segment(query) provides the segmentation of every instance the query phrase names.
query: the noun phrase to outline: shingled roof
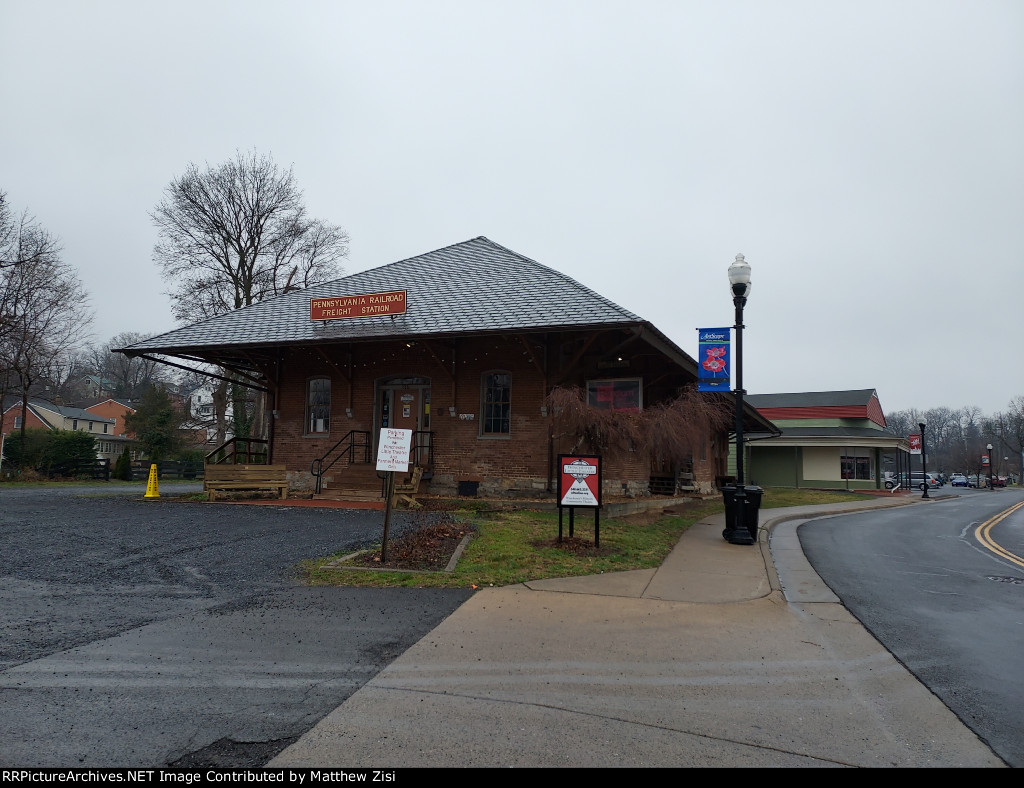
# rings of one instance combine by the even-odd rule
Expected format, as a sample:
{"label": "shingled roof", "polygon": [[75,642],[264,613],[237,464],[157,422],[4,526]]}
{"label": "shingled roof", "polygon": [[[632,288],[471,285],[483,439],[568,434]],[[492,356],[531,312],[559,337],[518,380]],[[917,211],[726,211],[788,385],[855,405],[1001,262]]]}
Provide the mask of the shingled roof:
{"label": "shingled roof", "polygon": [[[567,276],[508,249],[482,236],[471,240],[278,297],[148,339],[123,349],[132,355],[229,345],[236,347],[323,343],[419,336],[435,336],[501,331],[537,331],[563,329],[607,328],[619,325],[643,325],[681,353],[667,338],[635,314],[619,306]],[[310,299],[356,295],[393,290],[406,290],[407,311],[403,314],[328,321],[310,320]]]}
{"label": "shingled roof", "polygon": [[867,406],[876,393],[874,389],[855,390],[763,394],[757,395],[748,393],[747,398],[758,409],[783,408],[829,407],[854,406]]}

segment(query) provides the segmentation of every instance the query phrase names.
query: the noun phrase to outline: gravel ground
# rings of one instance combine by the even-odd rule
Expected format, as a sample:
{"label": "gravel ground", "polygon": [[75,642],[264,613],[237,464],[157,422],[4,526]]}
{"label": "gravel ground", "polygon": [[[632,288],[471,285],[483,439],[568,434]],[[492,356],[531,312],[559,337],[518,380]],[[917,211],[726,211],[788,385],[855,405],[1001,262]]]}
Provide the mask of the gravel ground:
{"label": "gravel ground", "polygon": [[[299,585],[294,567],[304,559],[365,548],[381,540],[383,512],[274,505],[248,506],[181,501],[174,496],[200,487],[189,483],[160,483],[161,498],[146,500],[139,484],[0,489],[0,766],[72,766],[259,765],[304,732],[461,604],[472,592],[440,589],[312,589]],[[390,528],[396,539],[430,520],[395,511]]]}

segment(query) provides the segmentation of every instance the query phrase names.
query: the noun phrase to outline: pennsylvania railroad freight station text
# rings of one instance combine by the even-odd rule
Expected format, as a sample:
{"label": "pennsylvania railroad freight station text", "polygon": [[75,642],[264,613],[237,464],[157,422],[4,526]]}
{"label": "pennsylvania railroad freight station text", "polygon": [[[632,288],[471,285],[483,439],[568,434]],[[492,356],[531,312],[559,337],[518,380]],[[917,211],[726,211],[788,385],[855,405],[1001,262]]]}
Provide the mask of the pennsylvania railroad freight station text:
{"label": "pennsylvania railroad freight station text", "polygon": [[391,292],[310,300],[311,319],[318,320],[337,318],[401,313],[405,312],[406,291]]}

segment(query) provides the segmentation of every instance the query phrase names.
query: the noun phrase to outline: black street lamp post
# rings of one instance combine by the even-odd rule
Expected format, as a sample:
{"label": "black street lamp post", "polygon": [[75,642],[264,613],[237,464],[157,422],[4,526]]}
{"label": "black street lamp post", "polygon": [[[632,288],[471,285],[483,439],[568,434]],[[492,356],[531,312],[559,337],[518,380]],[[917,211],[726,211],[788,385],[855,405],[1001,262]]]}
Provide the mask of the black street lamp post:
{"label": "black street lamp post", "polygon": [[924,489],[922,497],[924,499],[929,499],[928,489],[929,485],[926,470],[926,453],[925,430],[926,425],[923,421],[918,424],[921,434],[921,445],[922,467],[922,485]]}
{"label": "black street lamp post", "polygon": [[987,446],[989,470],[989,488],[991,491],[995,491],[995,487],[993,483],[993,467],[994,463],[993,458],[993,446],[990,442]]}
{"label": "black street lamp post", "polygon": [[742,254],[737,254],[728,271],[730,286],[735,308],[736,353],[735,410],[736,459],[737,481],[734,494],[734,521],[726,524],[725,537],[730,544],[753,545],[755,540],[746,524],[747,495],[744,483],[743,400],[745,392],[743,386],[743,356],[742,352],[743,310],[751,290],[750,267]]}

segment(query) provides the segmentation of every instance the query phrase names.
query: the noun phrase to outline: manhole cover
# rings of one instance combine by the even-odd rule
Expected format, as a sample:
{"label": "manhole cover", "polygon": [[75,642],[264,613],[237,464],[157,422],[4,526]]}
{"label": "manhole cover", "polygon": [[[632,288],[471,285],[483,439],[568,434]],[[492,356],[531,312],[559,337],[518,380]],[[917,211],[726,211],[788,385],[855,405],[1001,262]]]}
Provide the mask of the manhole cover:
{"label": "manhole cover", "polygon": [[1024,578],[1007,576],[988,576],[987,579],[998,582],[1014,584],[1020,585],[1024,585]]}

